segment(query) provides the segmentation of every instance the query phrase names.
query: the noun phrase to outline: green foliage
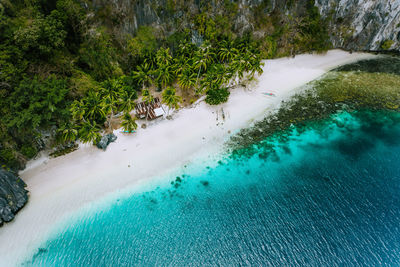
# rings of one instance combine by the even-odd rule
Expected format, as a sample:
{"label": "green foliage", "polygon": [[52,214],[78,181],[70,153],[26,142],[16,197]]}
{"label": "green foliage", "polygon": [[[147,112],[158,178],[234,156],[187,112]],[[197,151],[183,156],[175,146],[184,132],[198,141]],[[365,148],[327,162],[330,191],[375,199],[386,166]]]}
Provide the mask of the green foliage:
{"label": "green foliage", "polygon": [[125,112],[122,119],[121,125],[124,131],[126,131],[130,133],[137,129],[138,126],[134,118],[127,112]]}
{"label": "green foliage", "polygon": [[137,30],[136,36],[128,41],[128,47],[127,51],[133,58],[138,59],[140,58],[149,56],[155,53],[157,46],[157,42],[154,29],[148,26],[141,26],[143,27],[139,27],[138,32]]}
{"label": "green foliage", "polygon": [[205,100],[206,102],[207,103],[211,105],[217,105],[225,102],[228,100],[230,93],[228,89],[226,88],[222,88],[218,89],[211,89],[207,91],[207,95]]}
{"label": "green foliage", "polygon": [[150,103],[154,100],[154,97],[153,96],[148,89],[144,89],[142,92],[142,99],[145,103],[149,104]]}
{"label": "green foliage", "polygon": [[385,50],[389,50],[392,46],[394,43],[394,41],[392,40],[385,40],[381,45],[381,49]]}
{"label": "green foliage", "polygon": [[27,52],[34,53],[38,53],[42,55],[48,55],[53,52],[57,49],[63,48],[64,44],[64,40],[67,34],[64,28],[62,22],[58,18],[60,14],[56,11],[52,11],[50,15],[45,17],[40,14],[38,14],[35,18],[22,21],[14,33],[14,40],[16,44],[22,51]]}
{"label": "green foliage", "polygon": [[328,29],[326,21],[322,19],[318,9],[315,5],[315,0],[308,0],[307,6],[307,15],[304,19],[302,25],[300,25],[301,34],[297,40],[302,48],[302,50],[308,51],[310,50],[323,51],[329,49],[329,44],[328,42],[329,38]]}
{"label": "green foliage", "polygon": [[270,59],[274,58],[277,52],[277,42],[272,36],[268,36],[264,38],[261,45],[261,52],[262,58],[266,59]]}
{"label": "green foliage", "polygon": [[37,153],[37,149],[34,147],[28,144],[24,144],[21,148],[20,150],[22,154],[28,158],[30,158],[34,157]]}
{"label": "green foliage", "polygon": [[84,96],[86,93],[92,89],[96,91],[99,90],[100,86],[98,82],[94,80],[92,76],[82,71],[78,70],[74,70],[70,79],[70,87],[73,92],[80,96]]}
{"label": "green foliage", "polygon": [[67,143],[69,142],[73,142],[77,139],[78,133],[78,131],[75,127],[75,125],[71,125],[67,123],[68,124],[65,124],[58,129],[58,132],[63,142]]}
{"label": "green foliage", "polygon": [[101,138],[101,134],[99,133],[100,129],[96,123],[94,122],[86,121],[88,122],[84,122],[79,130],[79,139],[84,143],[94,143],[98,142]]}
{"label": "green foliage", "polygon": [[115,60],[116,56],[115,48],[111,45],[111,37],[103,30],[100,29],[88,36],[86,40],[81,45],[79,52],[80,55],[79,60],[79,65],[84,68],[89,70],[89,71],[94,78],[99,81],[103,80],[109,77],[113,77],[117,76],[122,75],[122,71]]}
{"label": "green foliage", "polygon": [[0,149],[0,161],[1,163],[6,164],[7,167],[14,169],[21,167],[19,162],[15,154],[16,153],[15,150],[14,150],[10,148],[4,148]]}
{"label": "green foliage", "polygon": [[34,79],[24,78],[21,82],[8,97],[9,112],[3,115],[8,127],[20,130],[21,131],[31,131],[40,127],[46,127],[57,123],[58,121],[68,119],[69,114],[66,110],[69,101],[65,101],[69,91],[66,80],[62,79],[58,79],[54,76],[51,76],[45,80],[41,80],[37,77],[34,77]]}
{"label": "green foliage", "polygon": [[136,80],[137,83],[142,85],[142,89],[143,88],[146,86],[150,86],[153,82],[153,75],[154,71],[151,68],[150,64],[146,63],[143,64],[136,67],[138,68],[136,70],[132,72],[132,76],[134,80]]}
{"label": "green foliage", "polygon": [[162,102],[166,104],[170,110],[172,108],[176,109],[179,107],[179,103],[182,102],[182,98],[181,97],[176,95],[176,91],[175,88],[171,87],[168,87],[167,89],[163,91],[162,96]]}

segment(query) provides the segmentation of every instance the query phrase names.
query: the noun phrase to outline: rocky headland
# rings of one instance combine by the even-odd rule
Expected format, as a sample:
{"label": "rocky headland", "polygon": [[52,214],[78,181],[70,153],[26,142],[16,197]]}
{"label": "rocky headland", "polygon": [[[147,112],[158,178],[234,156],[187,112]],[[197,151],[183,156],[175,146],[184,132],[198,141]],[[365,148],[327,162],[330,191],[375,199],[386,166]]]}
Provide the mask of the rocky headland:
{"label": "rocky headland", "polygon": [[0,169],[0,226],[2,226],[4,222],[8,222],[14,219],[16,213],[27,203],[28,199],[28,191],[25,189],[26,185],[23,180],[14,174],[10,172]]}

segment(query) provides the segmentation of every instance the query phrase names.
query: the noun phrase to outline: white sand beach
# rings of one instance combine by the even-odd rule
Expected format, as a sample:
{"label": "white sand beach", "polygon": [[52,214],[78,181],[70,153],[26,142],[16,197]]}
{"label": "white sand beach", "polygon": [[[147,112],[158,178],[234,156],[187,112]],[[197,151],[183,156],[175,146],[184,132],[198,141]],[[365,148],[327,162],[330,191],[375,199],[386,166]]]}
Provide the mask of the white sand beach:
{"label": "white sand beach", "polygon": [[[228,102],[219,106],[209,106],[203,101],[193,107],[180,110],[173,114],[173,120],[161,119],[149,124],[146,129],[138,128],[137,133],[125,134],[115,131],[118,138],[115,143],[111,143],[105,152],[93,146],[83,145],[76,151],[60,157],[48,159],[38,159],[29,163],[28,168],[20,173],[30,192],[29,202],[19,213],[13,221],[0,228],[0,266],[12,266],[19,263],[43,241],[55,225],[83,207],[100,200],[110,194],[145,183],[154,177],[158,176],[189,163],[196,158],[213,155],[220,151],[224,142],[230,134],[249,125],[255,120],[262,118],[265,113],[276,109],[283,100],[298,92],[300,86],[319,77],[335,67],[362,59],[374,57],[373,55],[364,53],[349,53],[339,50],[332,50],[322,55],[310,54],[265,61],[264,72],[252,88],[233,88]],[[262,92],[273,92],[276,96],[265,96]],[[222,117],[222,107],[225,115],[225,121]]]}

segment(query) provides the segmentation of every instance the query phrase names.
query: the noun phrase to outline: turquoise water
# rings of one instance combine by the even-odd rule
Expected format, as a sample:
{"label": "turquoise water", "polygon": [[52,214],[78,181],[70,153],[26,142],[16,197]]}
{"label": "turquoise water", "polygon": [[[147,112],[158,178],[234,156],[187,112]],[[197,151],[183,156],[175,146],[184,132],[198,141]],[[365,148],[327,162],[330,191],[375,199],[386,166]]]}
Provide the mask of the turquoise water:
{"label": "turquoise water", "polygon": [[310,124],[306,127],[292,129],[283,135],[268,139],[221,161],[216,168],[206,168],[201,172],[178,174],[178,178],[169,185],[144,193],[137,193],[128,198],[114,201],[110,207],[98,210],[81,218],[40,247],[34,257],[24,264],[36,266],[128,266],[251,265],[310,265],[319,266],[342,265],[400,265],[400,117],[399,113],[360,111],[361,112],[336,114],[328,120]]}

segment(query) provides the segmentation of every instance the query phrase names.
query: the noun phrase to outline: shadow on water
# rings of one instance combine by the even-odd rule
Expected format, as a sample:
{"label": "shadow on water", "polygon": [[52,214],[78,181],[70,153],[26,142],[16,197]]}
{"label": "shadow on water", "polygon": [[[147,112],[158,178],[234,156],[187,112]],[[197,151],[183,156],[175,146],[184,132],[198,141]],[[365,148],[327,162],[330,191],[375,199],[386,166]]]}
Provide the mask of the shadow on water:
{"label": "shadow on water", "polygon": [[378,112],[368,111],[359,111],[352,114],[360,125],[357,131],[345,130],[344,135],[340,138],[333,141],[330,146],[334,149],[336,148],[341,154],[351,158],[356,158],[374,148],[381,142],[387,145],[396,145],[400,144],[399,131],[400,115],[396,112],[382,111]]}

